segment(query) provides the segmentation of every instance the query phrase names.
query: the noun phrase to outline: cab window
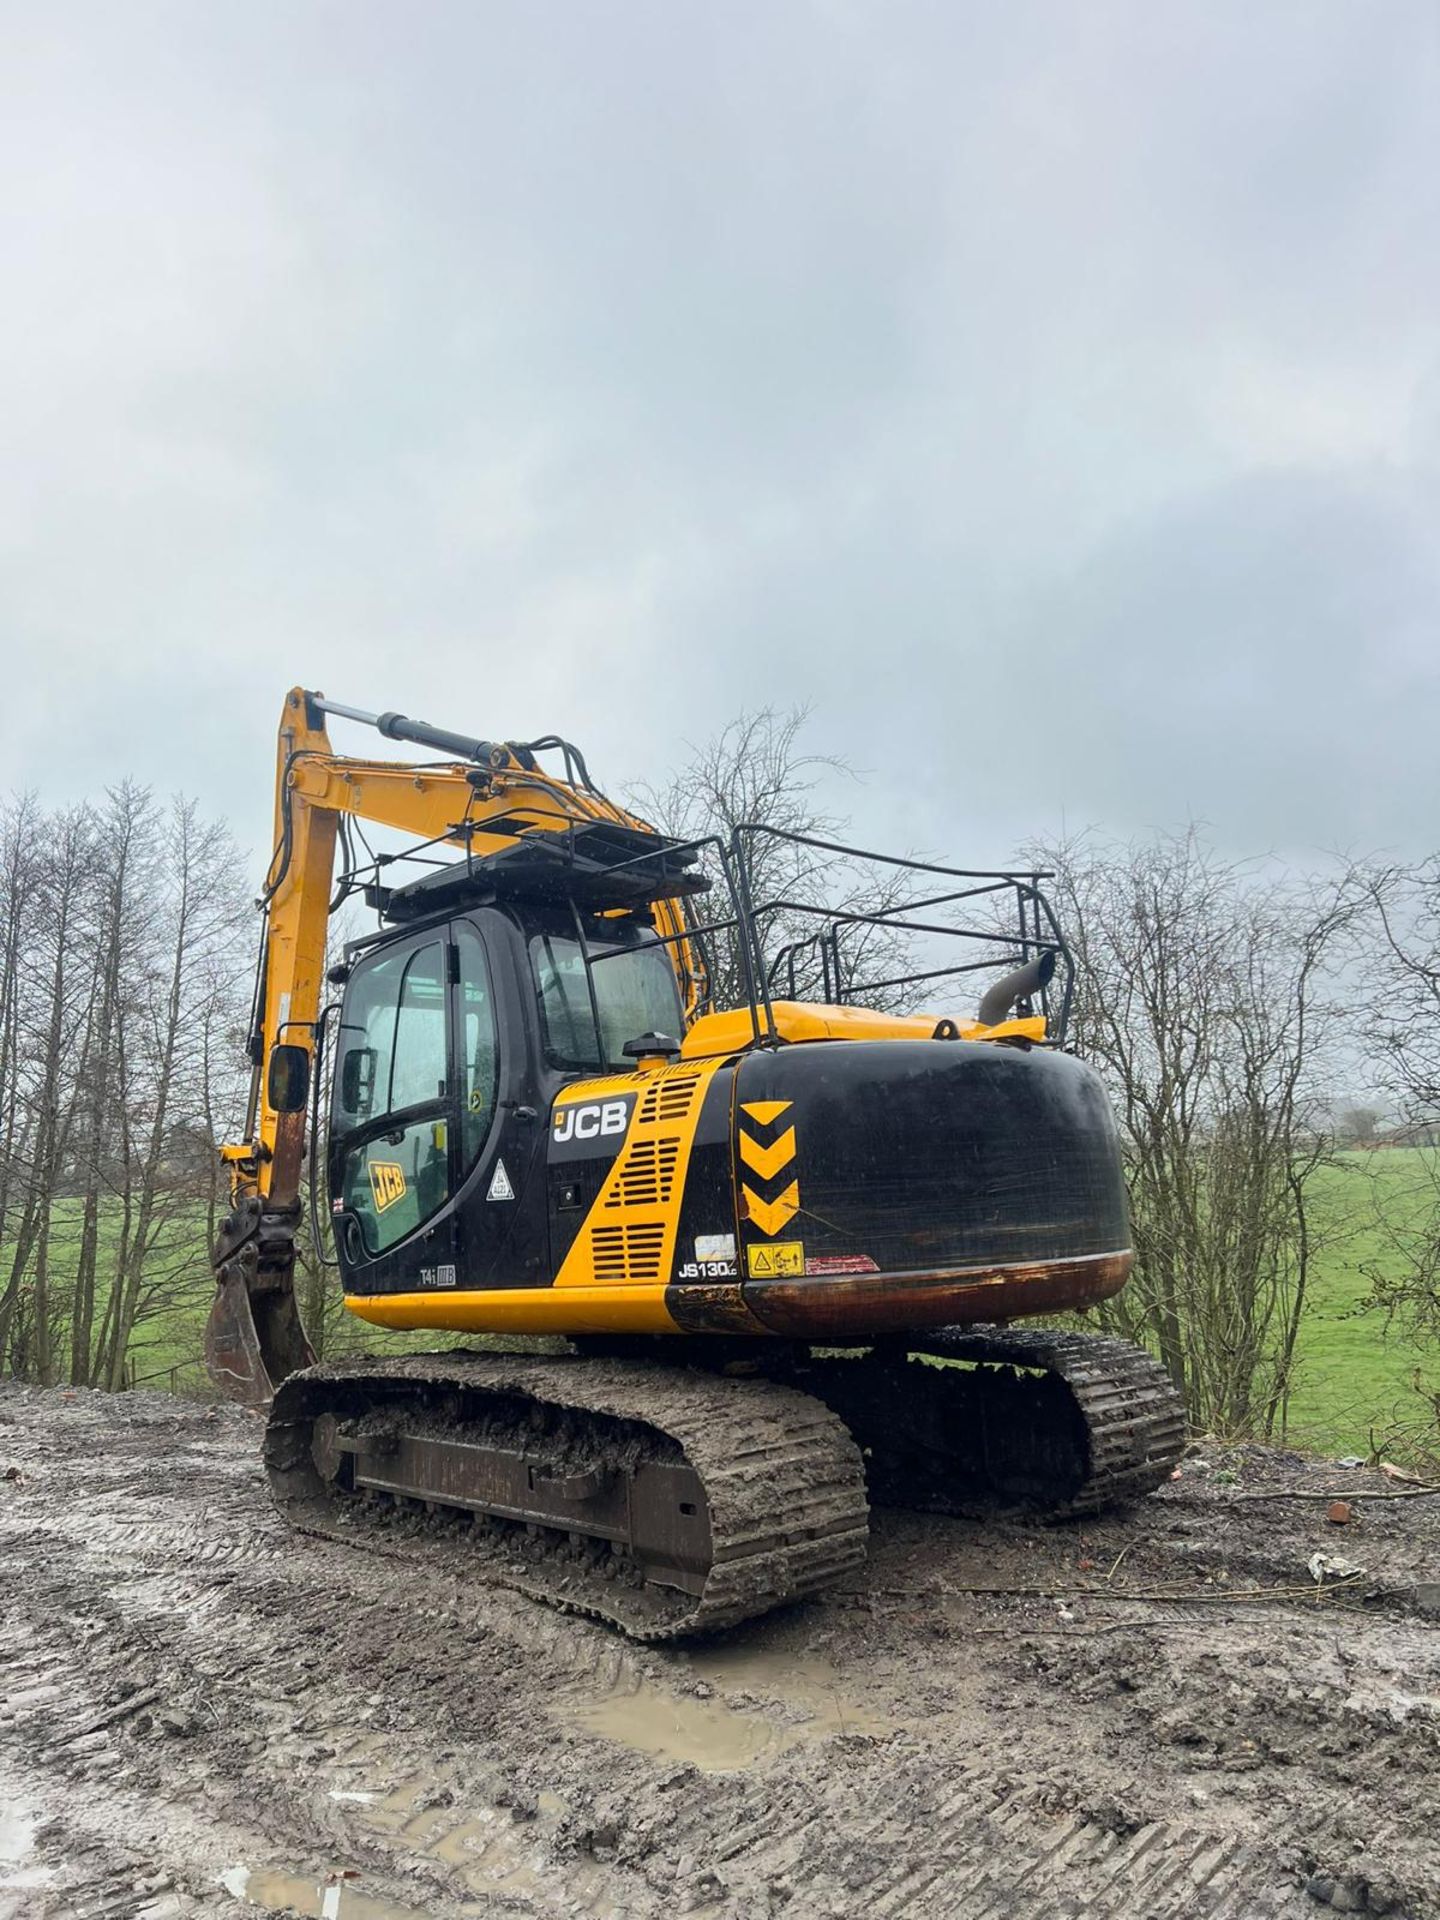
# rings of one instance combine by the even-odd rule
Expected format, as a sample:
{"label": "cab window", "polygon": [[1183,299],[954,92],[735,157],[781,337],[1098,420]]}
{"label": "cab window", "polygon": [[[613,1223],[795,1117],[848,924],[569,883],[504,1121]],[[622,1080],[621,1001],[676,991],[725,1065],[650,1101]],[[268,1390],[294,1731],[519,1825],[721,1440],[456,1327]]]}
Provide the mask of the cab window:
{"label": "cab window", "polygon": [[575,937],[557,934],[534,936],[529,944],[548,1057],[557,1067],[624,1070],[634,1064],[622,1053],[625,1044],[652,1030],[679,1036],[684,1022],[679,991],[668,948],[653,939],[625,942],[592,938],[588,950],[590,963],[587,977],[586,952]]}
{"label": "cab window", "polygon": [[464,1167],[467,1172],[483,1147],[495,1114],[498,1095],[498,1053],[495,1015],[490,976],[483,942],[472,927],[461,921],[454,929],[459,958],[458,1020],[459,1025],[461,1133]]}
{"label": "cab window", "polygon": [[443,948],[438,943],[418,950],[406,965],[401,982],[396,1019],[396,1034],[387,1112],[446,1097],[446,992]]}
{"label": "cab window", "polygon": [[[412,1232],[442,1205],[449,1192],[446,948],[441,941],[391,952],[358,965],[345,999],[338,1046],[332,1128],[342,1147],[338,1196],[358,1225],[367,1254],[378,1255]],[[343,1148],[344,1135],[365,1131],[355,1146]],[[387,1128],[380,1124],[393,1113],[397,1124]]]}
{"label": "cab window", "polygon": [[412,952],[404,950],[358,965],[346,994],[338,1040],[333,1124],[337,1132],[346,1131],[389,1109],[399,995]]}

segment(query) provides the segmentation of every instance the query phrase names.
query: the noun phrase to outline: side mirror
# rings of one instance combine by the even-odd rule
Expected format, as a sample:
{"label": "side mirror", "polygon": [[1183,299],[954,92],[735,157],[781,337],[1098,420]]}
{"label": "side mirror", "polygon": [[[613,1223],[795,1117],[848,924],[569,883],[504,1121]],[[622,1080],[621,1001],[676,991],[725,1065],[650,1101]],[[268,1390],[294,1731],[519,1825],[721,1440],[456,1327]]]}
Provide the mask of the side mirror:
{"label": "side mirror", "polygon": [[268,1067],[267,1092],[269,1105],[278,1113],[302,1112],[305,1108],[309,1092],[310,1074],[310,1059],[308,1051],[302,1045],[282,1044],[272,1048]]}
{"label": "side mirror", "polygon": [[347,1050],[341,1064],[341,1106],[346,1113],[363,1119],[368,1116],[371,1106],[377,1056],[376,1049],[361,1046]]}

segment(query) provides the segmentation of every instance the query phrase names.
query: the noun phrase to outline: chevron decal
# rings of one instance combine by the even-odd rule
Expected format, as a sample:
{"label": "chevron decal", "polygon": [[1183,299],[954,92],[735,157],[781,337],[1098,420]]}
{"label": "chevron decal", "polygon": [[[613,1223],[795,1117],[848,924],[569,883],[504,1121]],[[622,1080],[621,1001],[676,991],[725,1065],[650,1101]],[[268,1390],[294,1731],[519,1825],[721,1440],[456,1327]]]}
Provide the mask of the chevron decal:
{"label": "chevron decal", "polygon": [[776,1235],[799,1211],[799,1182],[793,1181],[774,1201],[764,1201],[746,1184],[742,1189],[749,1220],[768,1236]]}
{"label": "chevron decal", "polygon": [[791,1125],[770,1147],[763,1146],[748,1133],[742,1130],[739,1135],[740,1156],[745,1165],[762,1180],[769,1181],[783,1171],[794,1158],[796,1150],[795,1128]]}
{"label": "chevron decal", "polygon": [[756,1181],[741,1184],[741,1216],[766,1237],[777,1235],[794,1217],[800,1208],[799,1184],[795,1174],[797,1143],[795,1125],[788,1125],[774,1139],[765,1139],[791,1110],[792,1101],[742,1102],[737,1138],[740,1162]]}

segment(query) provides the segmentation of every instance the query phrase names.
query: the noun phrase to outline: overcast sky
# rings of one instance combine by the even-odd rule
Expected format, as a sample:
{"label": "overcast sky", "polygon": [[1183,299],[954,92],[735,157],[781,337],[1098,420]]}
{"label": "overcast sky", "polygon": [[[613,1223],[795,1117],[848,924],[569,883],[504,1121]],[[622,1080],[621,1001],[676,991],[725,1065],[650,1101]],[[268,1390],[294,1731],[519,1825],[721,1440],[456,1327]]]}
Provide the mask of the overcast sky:
{"label": "overcast sky", "polygon": [[1440,18],[1431,0],[1049,4],[429,2],[3,3],[0,66],[0,607],[6,656],[0,781],[68,800],[126,776],[195,793],[260,854],[279,699],[292,682],[491,736],[570,733],[608,786],[657,774],[746,703],[812,701],[814,744],[868,771],[847,801],[866,837],[993,863],[1030,834],[1091,823],[1122,834],[1202,816],[1233,850],[1432,849],[1440,839]]}

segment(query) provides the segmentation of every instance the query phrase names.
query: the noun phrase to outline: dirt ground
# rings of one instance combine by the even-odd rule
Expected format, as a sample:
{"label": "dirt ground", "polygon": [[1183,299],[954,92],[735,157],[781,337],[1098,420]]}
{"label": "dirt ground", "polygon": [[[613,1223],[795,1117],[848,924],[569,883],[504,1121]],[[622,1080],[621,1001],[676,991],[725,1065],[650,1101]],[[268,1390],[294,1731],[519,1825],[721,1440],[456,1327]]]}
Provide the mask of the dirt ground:
{"label": "dirt ground", "polygon": [[[550,1614],[505,1590],[289,1533],[268,1506],[254,1416],[140,1394],[124,1397],[0,1388],[0,1918],[296,1914],[367,1920],[419,1915],[816,1916],[1309,1916],[1338,1911],[1440,1916],[1440,1619],[1440,1499],[1359,1500],[1349,1525],[1330,1525],[1323,1502],[1241,1498],[1266,1489],[1396,1491],[1378,1472],[1202,1447],[1159,1497],[1105,1522],[1046,1530],[878,1514],[869,1570],[841,1591],[697,1649],[641,1651],[587,1621]],[[1320,1598],[1306,1564],[1317,1551],[1343,1555],[1365,1574]]]}

